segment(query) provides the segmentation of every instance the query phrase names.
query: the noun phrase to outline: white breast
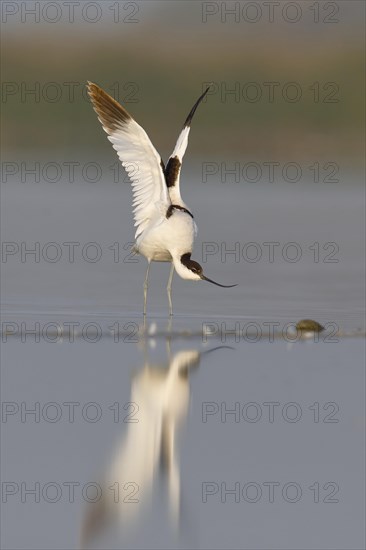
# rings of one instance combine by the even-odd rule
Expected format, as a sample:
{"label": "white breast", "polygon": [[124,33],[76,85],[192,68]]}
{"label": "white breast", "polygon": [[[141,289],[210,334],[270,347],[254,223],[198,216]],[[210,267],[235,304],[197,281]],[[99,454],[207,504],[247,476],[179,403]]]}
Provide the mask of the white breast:
{"label": "white breast", "polygon": [[150,228],[148,227],[136,241],[136,247],[138,252],[150,260],[170,262],[173,255],[178,256],[188,252],[192,252],[194,240],[197,233],[197,227],[194,221],[189,214],[174,209],[174,212],[170,218],[164,218],[163,221]]}

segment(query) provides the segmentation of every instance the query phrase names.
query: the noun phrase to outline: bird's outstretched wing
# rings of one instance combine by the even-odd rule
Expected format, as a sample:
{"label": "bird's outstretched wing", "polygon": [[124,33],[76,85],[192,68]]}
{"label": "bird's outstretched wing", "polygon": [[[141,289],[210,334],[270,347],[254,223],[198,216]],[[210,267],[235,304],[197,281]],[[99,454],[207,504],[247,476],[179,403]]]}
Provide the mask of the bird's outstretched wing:
{"label": "bird's outstretched wing", "polygon": [[164,170],[166,182],[169,192],[170,198],[173,204],[181,204],[182,202],[180,191],[180,174],[183,156],[184,156],[188,143],[188,138],[190,130],[191,121],[198,106],[207,93],[210,88],[210,85],[198,99],[192,108],[184,123],[184,124],[173,151]]}
{"label": "bird's outstretched wing", "polygon": [[134,215],[136,230],[135,239],[141,234],[150,222],[156,220],[165,213],[171,203],[168,192],[161,158],[144,130],[129,114],[122,106],[96,84],[88,82],[87,86],[90,99],[101,123],[130,178],[133,189],[133,197]]}

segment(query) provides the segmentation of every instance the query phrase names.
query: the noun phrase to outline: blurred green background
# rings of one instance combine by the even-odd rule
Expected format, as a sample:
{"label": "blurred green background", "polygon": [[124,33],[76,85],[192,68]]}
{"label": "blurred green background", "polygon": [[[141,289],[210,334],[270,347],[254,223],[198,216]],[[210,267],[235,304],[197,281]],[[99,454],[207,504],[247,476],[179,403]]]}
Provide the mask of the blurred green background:
{"label": "blurred green background", "polygon": [[[169,155],[184,119],[206,82],[215,82],[213,92],[200,108],[190,140],[189,159],[203,159],[323,159],[341,162],[348,169],[361,169],[363,165],[364,137],[364,17],[365,5],[364,1],[310,2],[306,0],[295,2],[301,12],[300,20],[292,23],[285,20],[283,13],[294,19],[296,12],[281,1],[274,11],[274,22],[269,22],[268,3],[259,2],[261,17],[255,22],[255,8],[246,2],[165,2],[149,0],[133,2],[99,2],[97,8],[90,5],[82,16],[82,8],[89,2],[76,2],[72,23],[64,2],[59,2],[59,12],[51,5],[38,17],[21,13],[20,3],[31,9],[35,2],[18,3],[19,12],[12,14],[14,2],[3,2],[7,6],[2,25],[2,143],[6,159],[52,154],[54,159],[103,156],[109,151],[96,118],[82,92],[86,80],[94,81],[118,98],[145,129],[164,158]],[[302,95],[299,101],[291,102],[283,98],[282,90],[290,82],[296,82]],[[269,98],[269,82],[277,82],[272,102]],[[224,93],[226,89],[238,88],[240,97]],[[257,101],[249,101],[257,89],[263,94]],[[224,11],[237,9],[241,8],[235,16]],[[100,19],[94,23],[88,21],[101,14]],[[36,94],[25,92],[35,88]]]}

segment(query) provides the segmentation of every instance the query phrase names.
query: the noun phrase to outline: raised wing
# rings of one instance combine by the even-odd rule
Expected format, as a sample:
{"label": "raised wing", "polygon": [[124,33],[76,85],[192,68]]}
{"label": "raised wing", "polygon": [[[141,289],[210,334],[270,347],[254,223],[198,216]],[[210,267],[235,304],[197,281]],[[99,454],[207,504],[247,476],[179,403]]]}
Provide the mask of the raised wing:
{"label": "raised wing", "polygon": [[207,93],[210,88],[209,86],[195,103],[186,119],[173,151],[169,159],[165,169],[165,175],[166,183],[172,203],[184,206],[180,193],[180,174],[183,157],[187,148],[191,122],[198,106]]}
{"label": "raised wing", "polygon": [[94,83],[88,82],[87,86],[90,99],[101,123],[130,178],[133,189],[133,197],[134,215],[136,230],[135,239],[139,236],[151,221],[156,220],[166,212],[171,203],[167,189],[162,160],[143,128],[139,125],[135,121],[123,107],[108,94]]}

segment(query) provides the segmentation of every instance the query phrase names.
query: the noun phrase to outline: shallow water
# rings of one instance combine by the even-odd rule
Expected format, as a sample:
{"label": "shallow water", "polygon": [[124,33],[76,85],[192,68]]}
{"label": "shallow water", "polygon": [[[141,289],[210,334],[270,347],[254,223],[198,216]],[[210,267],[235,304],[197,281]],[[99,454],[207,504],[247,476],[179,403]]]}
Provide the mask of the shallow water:
{"label": "shallow water", "polygon": [[[124,333],[118,340],[105,335],[95,344],[79,336],[73,343],[68,336],[54,345],[43,338],[38,344],[12,336],[3,347],[2,400],[8,402],[3,425],[3,488],[10,492],[3,507],[3,544],[8,548],[76,548],[81,531],[85,531],[86,548],[155,548],[162,547],[223,548],[362,548],[364,464],[363,457],[364,401],[363,338],[347,338],[334,342],[299,341],[292,344],[283,340],[236,343],[234,335],[204,343],[197,338],[173,336],[168,347],[165,338],[139,337],[134,343]],[[93,499],[95,483],[109,499],[117,482],[123,499],[136,489],[138,502],[111,504],[106,515],[88,522],[87,498]],[[164,424],[163,418],[174,426],[174,458],[180,482],[179,496],[171,491],[169,460],[164,463],[164,439],[159,430]],[[176,357],[185,351],[196,354],[186,373]],[[178,363],[183,370],[169,386],[168,377]],[[38,481],[39,501],[24,491],[34,489]],[[69,482],[75,482],[74,502],[70,502]],[[25,412],[24,408],[39,410],[39,418]],[[89,496],[81,495],[88,483],[93,483]],[[116,460],[119,465],[117,478],[112,466]],[[75,414],[70,422],[70,403]],[[225,496],[225,489],[237,491]],[[4,481],[17,484],[4,487]],[[21,520],[23,530],[15,528]]]}
{"label": "shallow water", "polygon": [[[3,240],[20,246],[3,264],[2,429],[3,546],[7,548],[78,548],[82,532],[84,546],[94,548],[364,548],[364,370],[362,189],[357,186],[273,185],[248,186],[195,184],[192,176],[183,196],[196,215],[199,232],[194,257],[201,262],[207,275],[222,283],[238,283],[238,288],[226,289],[174,279],[173,288],[174,319],[169,323],[164,285],[169,273],[166,265],[152,265],[147,325],[142,326],[141,306],[145,261],[132,262],[123,246],[133,240],[128,185],[50,184],[6,185],[3,193],[4,215]],[[303,339],[290,331],[298,320],[311,317],[325,326],[325,332]],[[40,243],[40,262],[21,254],[21,243]],[[103,253],[95,263],[77,251],[93,241]],[[301,258],[296,263],[281,255],[284,247],[291,256],[290,242],[301,248]],[[75,262],[69,262],[66,243],[75,242]],[[276,243],[273,262],[268,257],[268,242]],[[248,260],[255,248],[263,254],[256,262]],[[114,262],[115,243],[120,243],[120,262]],[[224,254],[239,244],[239,257]],[[101,489],[102,495],[95,506],[89,503]],[[63,253],[58,261],[49,260],[58,249]],[[116,486],[121,490],[115,503]]]}
{"label": "shallow water", "polygon": [[[350,180],[348,186],[334,183],[262,184],[202,184],[198,175],[185,178],[184,197],[195,215],[199,231],[193,257],[202,264],[208,277],[225,284],[238,283],[235,289],[220,289],[206,282],[195,283],[175,279],[172,283],[175,314],[207,316],[235,316],[265,320],[315,318],[319,321],[331,320],[354,330],[363,325],[364,207],[363,188]],[[34,311],[108,313],[119,315],[140,313],[142,308],[142,286],[147,262],[141,257],[131,257],[129,247],[134,235],[131,210],[131,194],[128,184],[60,183],[54,184],[7,184],[3,186],[3,241],[12,243],[3,265],[4,281],[2,300],[7,311]],[[152,315],[165,315],[167,310],[165,287],[169,272],[168,265],[154,263],[151,270],[150,281],[149,309]],[[34,249],[36,254],[26,254],[26,250]]]}

